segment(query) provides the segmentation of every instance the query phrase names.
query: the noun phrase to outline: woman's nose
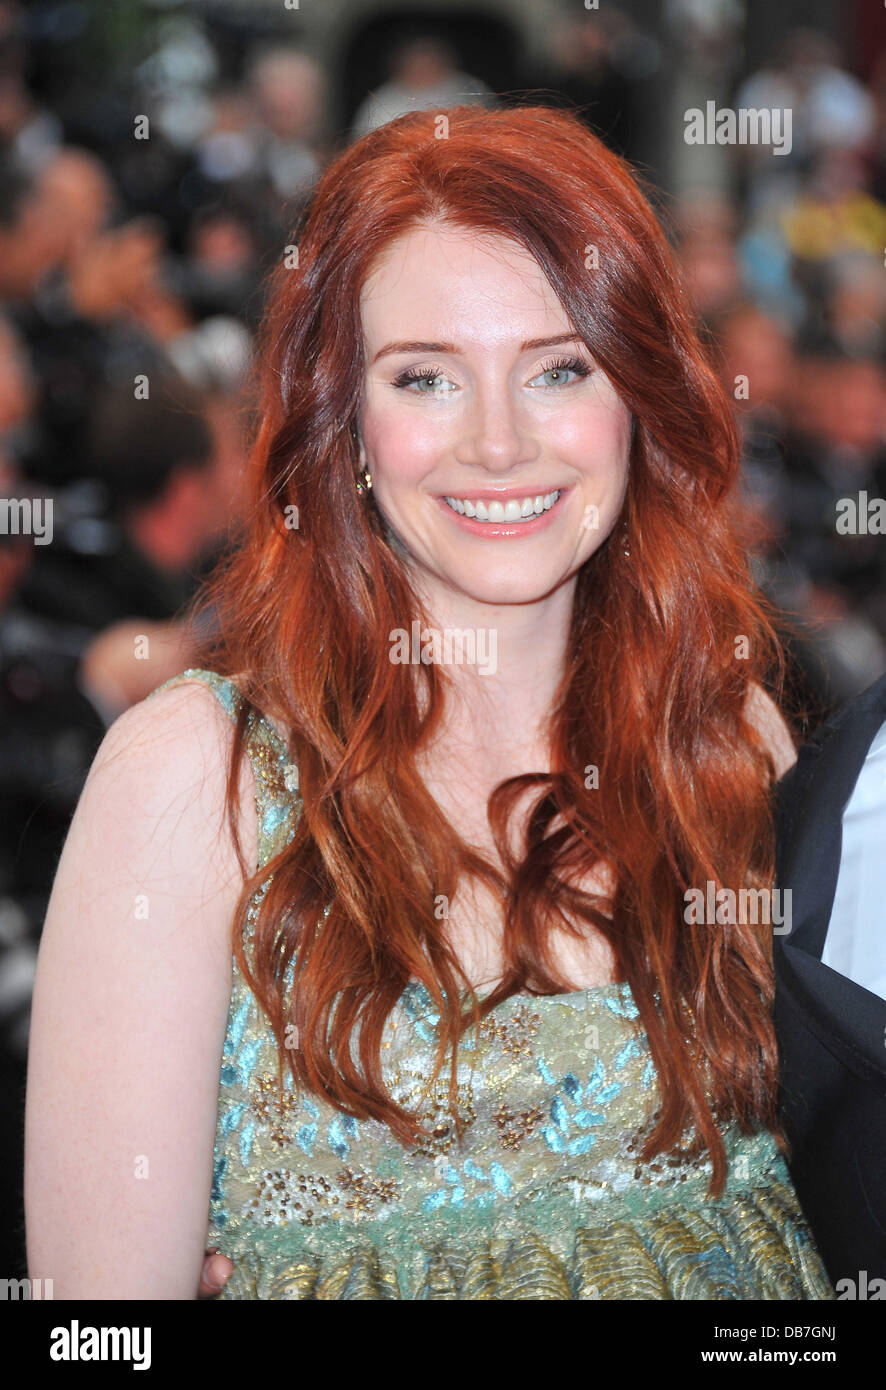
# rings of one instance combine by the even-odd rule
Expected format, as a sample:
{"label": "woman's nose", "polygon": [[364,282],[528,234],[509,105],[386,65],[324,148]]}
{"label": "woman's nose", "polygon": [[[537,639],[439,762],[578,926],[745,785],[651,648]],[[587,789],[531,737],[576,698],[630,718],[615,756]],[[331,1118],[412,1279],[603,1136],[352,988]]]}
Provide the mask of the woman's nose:
{"label": "woman's nose", "polygon": [[456,449],[457,460],[467,466],[478,466],[492,472],[506,473],[520,463],[531,462],[537,455],[537,445],[519,408],[507,394],[487,392],[477,397],[464,419],[462,434]]}

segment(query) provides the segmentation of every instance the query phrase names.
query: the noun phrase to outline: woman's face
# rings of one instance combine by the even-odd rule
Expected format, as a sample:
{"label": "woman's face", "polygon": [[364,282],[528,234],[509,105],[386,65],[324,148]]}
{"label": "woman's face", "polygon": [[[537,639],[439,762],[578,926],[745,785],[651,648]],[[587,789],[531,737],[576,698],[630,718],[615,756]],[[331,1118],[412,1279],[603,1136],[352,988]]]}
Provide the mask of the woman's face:
{"label": "woman's face", "polygon": [[574,337],[563,308],[536,260],[512,241],[448,226],[415,227],[385,250],[367,280],[361,300],[367,373],[360,415],[361,460],[372,476],[372,497],[412,563],[436,586],[491,604],[528,604],[544,598],[572,578],[610,533],[621,510],[627,482],[632,417],[582,341]]}

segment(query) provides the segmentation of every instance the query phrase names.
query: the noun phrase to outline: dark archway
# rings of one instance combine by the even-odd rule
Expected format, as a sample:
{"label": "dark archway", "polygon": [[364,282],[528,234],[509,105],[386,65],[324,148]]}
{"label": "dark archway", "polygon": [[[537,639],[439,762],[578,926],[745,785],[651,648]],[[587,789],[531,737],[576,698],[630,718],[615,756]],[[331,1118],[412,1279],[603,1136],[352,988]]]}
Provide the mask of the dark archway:
{"label": "dark archway", "polygon": [[342,133],[348,128],[358,107],[367,94],[387,80],[389,56],[396,45],[406,39],[428,35],[445,39],[454,49],[463,70],[485,82],[495,92],[510,92],[519,84],[523,72],[524,42],[518,26],[499,15],[470,10],[442,10],[432,7],[410,5],[385,8],[358,22],[344,40],[335,67],[339,79],[337,125]]}

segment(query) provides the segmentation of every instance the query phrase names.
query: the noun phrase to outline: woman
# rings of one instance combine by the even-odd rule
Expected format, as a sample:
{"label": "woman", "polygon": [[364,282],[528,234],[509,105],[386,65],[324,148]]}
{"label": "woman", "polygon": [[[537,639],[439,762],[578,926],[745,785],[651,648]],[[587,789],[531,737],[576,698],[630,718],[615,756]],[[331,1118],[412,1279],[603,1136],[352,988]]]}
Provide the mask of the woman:
{"label": "woman", "polygon": [[193,669],[117,720],[99,751],[64,849],[47,918],[35,996],[27,1116],[27,1207],[30,1274],[54,1276],[56,1296],[196,1297],[206,1235],[235,1265],[226,1298],[832,1298],[774,1135],[776,1072],[767,925],[696,923],[684,908],[692,889],[769,887],[773,861],[770,786],[795,757],[789,733],[761,684],[780,668],[772,626],[748,580],[730,513],[738,457],[730,407],[702,353],[666,239],[626,165],[563,111],[454,109],[403,117],[362,138],[324,173],[298,244],[278,270],[258,359],[263,383],[247,540],[216,580],[220,638]]}

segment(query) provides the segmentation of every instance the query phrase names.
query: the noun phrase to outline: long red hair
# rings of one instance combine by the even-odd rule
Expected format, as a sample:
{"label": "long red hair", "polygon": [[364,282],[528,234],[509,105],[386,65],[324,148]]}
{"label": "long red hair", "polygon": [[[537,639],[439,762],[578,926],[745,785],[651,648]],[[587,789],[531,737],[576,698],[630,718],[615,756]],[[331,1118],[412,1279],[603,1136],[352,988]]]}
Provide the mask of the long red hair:
{"label": "long red hair", "polygon": [[[234,950],[279,1040],[280,1069],[356,1118],[380,1118],[406,1144],[424,1131],[384,1088],[379,1051],[384,1021],[411,978],[423,981],[442,1016],[435,1077],[451,1044],[453,1110],[458,1041],[466,1025],[533,980],[538,994],[571,990],[547,957],[546,942],[566,913],[604,933],[636,1002],[657,1071],[661,1100],[643,1156],[672,1149],[690,1125],[713,1161],[712,1192],[721,1191],[726,1168],[720,1123],[775,1129],[776,1053],[770,1014],[772,987],[767,927],[687,925],[684,892],[693,886],[770,887],[773,879],[772,761],[744,709],[751,681],[780,690],[784,668],[771,614],[750,580],[732,512],[739,451],[731,406],[705,355],[671,249],[634,172],[567,111],[529,106],[491,111],[466,106],[400,117],[349,146],[322,175],[292,248],[273,275],[256,357],[258,426],[250,466],[249,523],[205,595],[214,606],[216,636],[200,652],[199,663],[238,677],[245,703],[232,748],[227,808],[236,834],[236,784],[247,710],[263,710],[286,726],[302,807],[293,840],[265,869],[247,876],[234,927]],[[389,661],[389,633],[423,614],[403,563],[387,541],[376,507],[354,491],[358,460],[354,431],[364,369],[359,294],[376,255],[413,226],[433,220],[510,238],[534,255],[582,338],[635,418],[626,504],[631,557],[606,539],[579,572],[566,671],[552,714],[552,772],[509,779],[494,790],[488,805],[503,872],[468,848],[439,810],[416,770],[414,752],[438,727],[448,678],[439,665],[400,666]],[[434,913],[440,894],[452,901],[463,875],[477,875],[501,894],[505,977],[486,1002],[461,1011],[467,981]],[[538,787],[521,857],[507,853],[507,818],[530,787]],[[609,900],[579,892],[572,886],[603,861],[613,866],[617,886]],[[251,894],[273,874],[256,923],[252,964],[242,949]],[[294,959],[296,986],[288,998],[283,976]],[[284,1046],[289,1021],[298,1028],[299,1048]],[[599,786],[585,787],[587,764],[599,768]]]}

